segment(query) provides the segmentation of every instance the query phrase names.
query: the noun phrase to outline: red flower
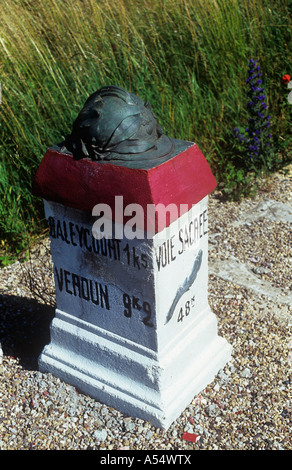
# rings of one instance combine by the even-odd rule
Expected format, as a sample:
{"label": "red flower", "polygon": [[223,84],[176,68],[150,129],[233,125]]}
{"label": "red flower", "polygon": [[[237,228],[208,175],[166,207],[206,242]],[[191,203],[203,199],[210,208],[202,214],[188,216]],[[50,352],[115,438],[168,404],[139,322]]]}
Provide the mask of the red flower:
{"label": "red flower", "polygon": [[282,76],[282,79],[284,84],[289,84],[287,83],[291,80],[291,76],[288,74],[284,74],[286,75]]}

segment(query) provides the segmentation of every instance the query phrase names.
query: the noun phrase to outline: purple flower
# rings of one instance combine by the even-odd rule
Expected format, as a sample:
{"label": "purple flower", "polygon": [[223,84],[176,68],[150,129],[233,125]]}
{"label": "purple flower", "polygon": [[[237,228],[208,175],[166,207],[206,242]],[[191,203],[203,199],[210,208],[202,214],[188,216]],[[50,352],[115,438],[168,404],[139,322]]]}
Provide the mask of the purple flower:
{"label": "purple flower", "polygon": [[247,104],[247,110],[249,114],[248,124],[243,134],[240,133],[238,128],[234,129],[234,135],[245,148],[249,158],[256,160],[256,156],[259,154],[264,156],[265,152],[269,152],[266,150],[266,140],[271,139],[271,135],[267,130],[270,126],[270,116],[265,115],[268,107],[266,101],[266,96],[264,88],[262,86],[262,74],[260,71],[260,66],[257,61],[253,59],[249,59],[247,76],[245,81],[247,88],[247,95],[248,99]]}

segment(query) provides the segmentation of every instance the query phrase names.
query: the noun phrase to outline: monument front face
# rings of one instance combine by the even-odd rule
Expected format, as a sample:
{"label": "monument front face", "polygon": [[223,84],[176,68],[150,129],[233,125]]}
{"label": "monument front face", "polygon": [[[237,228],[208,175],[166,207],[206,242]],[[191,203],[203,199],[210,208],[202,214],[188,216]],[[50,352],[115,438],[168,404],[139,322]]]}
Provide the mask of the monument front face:
{"label": "monument front face", "polygon": [[46,214],[49,223],[51,240],[51,250],[54,263],[54,271],[56,290],[56,297],[58,308],[83,321],[134,342],[138,339],[139,344],[154,351],[157,351],[155,313],[155,292],[153,263],[154,255],[153,240],[146,239],[142,240],[121,238],[106,238],[96,239],[92,234],[95,218],[86,212],[69,208],[57,203],[45,202]]}
{"label": "monument front face", "polygon": [[[148,420],[157,426],[167,428],[180,414],[196,394],[212,381],[216,374],[230,358],[231,349],[228,343],[217,335],[217,321],[208,304],[208,195],[217,184],[202,154],[195,144],[169,139],[163,135],[141,103],[116,87],[107,87],[88,100],[93,109],[85,107],[75,124],[75,135],[67,140],[74,154],[54,148],[47,151],[35,179],[35,194],[43,197],[50,233],[56,292],[57,310],[51,326],[51,339],[39,358],[40,370],[50,372],[95,398],[128,414]],[[104,225],[113,229],[103,237],[96,237],[96,203],[114,209],[110,216],[103,219]],[[115,130],[108,131],[105,118],[112,109],[111,97],[118,100],[120,113],[114,122]],[[129,217],[134,203],[141,213],[134,223]],[[123,198],[122,215],[116,208],[116,198]],[[95,137],[92,133],[100,125],[105,134]],[[134,128],[139,140],[131,137]],[[155,208],[155,214],[148,212],[149,207]],[[132,115],[133,108],[142,113]],[[134,156],[123,152],[139,152]],[[78,148],[76,159],[73,151]]]}

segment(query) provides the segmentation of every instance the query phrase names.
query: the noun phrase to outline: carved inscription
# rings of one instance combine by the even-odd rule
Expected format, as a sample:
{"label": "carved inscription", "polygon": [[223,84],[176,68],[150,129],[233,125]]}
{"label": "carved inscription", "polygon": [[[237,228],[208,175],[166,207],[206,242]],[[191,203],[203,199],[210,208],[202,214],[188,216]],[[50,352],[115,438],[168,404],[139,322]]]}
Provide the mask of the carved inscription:
{"label": "carved inscription", "polygon": [[133,267],[138,270],[147,269],[150,265],[149,255],[133,247],[119,239],[110,239],[105,238],[97,239],[90,232],[89,228],[81,226],[75,223],[62,220],[53,217],[49,217],[48,220],[50,237],[54,239],[58,239],[69,245],[82,248],[94,255],[102,256],[119,261]]}
{"label": "carved inscription", "polygon": [[158,270],[159,271],[171,263],[179,256],[183,254],[186,250],[194,248],[201,238],[208,233],[207,209],[194,218],[190,222],[186,224],[175,234],[158,246],[156,250],[156,262]]}
{"label": "carved inscription", "polygon": [[88,251],[94,254],[100,255],[118,260],[120,260],[120,244],[121,240],[115,239],[104,239],[96,240],[90,232],[89,228],[81,226],[75,223],[62,220],[52,217],[48,217],[49,235],[54,239],[59,239],[69,245],[86,249]]}
{"label": "carved inscription", "polygon": [[187,300],[186,301],[182,307],[180,307],[179,312],[177,318],[177,322],[181,322],[185,319],[184,318],[188,317],[188,316],[194,308],[195,304],[195,296],[193,295]]}
{"label": "carved inscription", "polygon": [[55,272],[56,276],[57,286],[60,292],[65,291],[67,294],[76,296],[108,310],[110,310],[109,294],[107,285],[102,284],[98,282],[70,272],[64,269],[60,268],[58,269],[55,265]]}
{"label": "carved inscription", "polygon": [[[86,301],[90,302],[103,309],[109,310],[111,309],[110,302],[110,291],[108,286],[91,279],[86,278],[77,274],[68,271],[62,268],[58,268],[55,266],[56,285],[60,292],[64,292],[72,296],[78,297]],[[127,293],[122,293],[122,298],[124,309],[124,316],[130,318],[135,311],[143,313],[142,322],[146,325],[152,327],[153,325],[151,319],[152,311],[150,303]]]}
{"label": "carved inscription", "polygon": [[[117,239],[95,239],[88,228],[67,220],[62,220],[55,217],[49,217],[48,220],[50,237],[53,239],[58,239],[68,245],[86,250],[94,256],[100,256],[115,260],[139,271],[149,268],[151,264],[149,255],[138,248],[131,246],[128,242]],[[55,272],[56,286],[59,291],[68,295],[78,297],[99,307],[106,310],[111,310],[111,302],[110,297],[111,287],[103,283],[98,282],[93,279],[89,279],[81,275],[62,268],[55,267]],[[131,317],[136,312],[140,312],[141,321],[147,326],[153,327],[151,319],[152,311],[150,303],[135,296],[125,292],[120,291],[121,298],[120,302],[123,307],[123,313],[125,317]],[[117,296],[114,298],[113,305],[117,303]],[[119,290],[118,286],[115,287]]]}
{"label": "carved inscription", "polygon": [[142,320],[145,325],[153,327],[153,323],[151,321],[151,312],[152,314],[150,303],[141,301],[138,297],[134,296],[130,296],[129,294],[124,294],[123,297],[124,306],[125,306],[124,314],[127,318],[132,316],[133,310],[141,311],[145,313],[145,315],[143,319]]}

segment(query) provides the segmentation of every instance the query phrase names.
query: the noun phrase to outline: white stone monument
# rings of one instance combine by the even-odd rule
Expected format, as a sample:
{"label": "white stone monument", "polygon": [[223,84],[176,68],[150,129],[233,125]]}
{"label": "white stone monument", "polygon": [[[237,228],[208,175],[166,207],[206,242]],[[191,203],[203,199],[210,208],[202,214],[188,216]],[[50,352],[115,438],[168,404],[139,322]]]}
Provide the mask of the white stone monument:
{"label": "white stone monument", "polygon": [[194,143],[172,140],[172,151],[161,163],[149,165],[138,163],[136,168],[122,161],[93,161],[89,158],[75,159],[73,154],[57,146],[49,149],[43,159],[34,181],[34,193],[44,199],[46,217],[50,228],[51,248],[55,280],[57,307],[55,317],[52,322],[50,343],[45,347],[39,359],[40,371],[50,372],[76,387],[81,391],[129,415],[148,420],[156,426],[167,429],[191,401],[215,376],[231,357],[231,346],[217,334],[217,321],[208,304],[208,195],[217,184],[204,157]]}

